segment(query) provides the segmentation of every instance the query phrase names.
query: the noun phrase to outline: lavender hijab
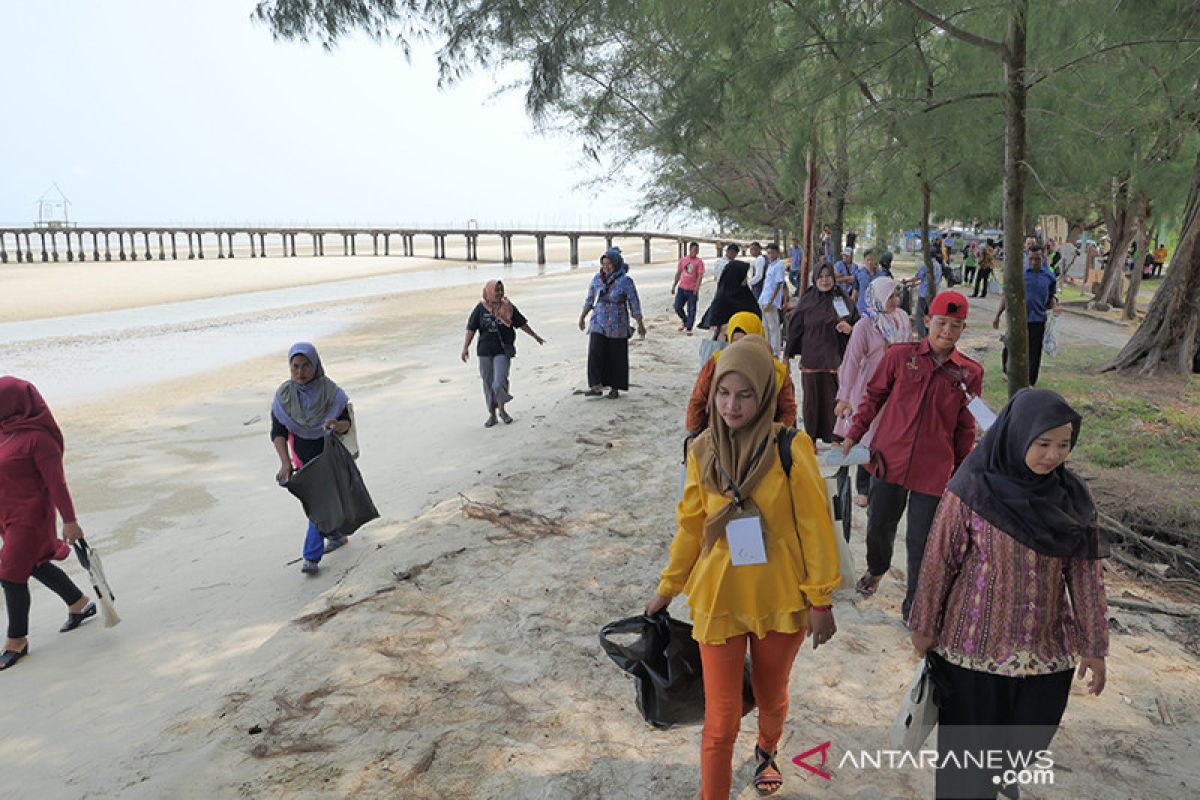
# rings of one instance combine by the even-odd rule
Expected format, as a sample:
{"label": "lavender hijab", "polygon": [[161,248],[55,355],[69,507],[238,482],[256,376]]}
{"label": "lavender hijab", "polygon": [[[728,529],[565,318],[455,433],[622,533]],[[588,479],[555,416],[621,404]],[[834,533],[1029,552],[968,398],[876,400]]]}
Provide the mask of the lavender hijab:
{"label": "lavender hijab", "polygon": [[291,347],[288,353],[288,364],[297,355],[302,355],[310,361],[314,368],[314,378],[306,384],[300,384],[290,379],[282,383],[276,392],[272,407],[272,413],[294,436],[305,439],[322,439],[325,434],[324,423],[337,419],[344,410],[348,402],[347,394],[326,376],[316,348],[309,342],[298,342]]}

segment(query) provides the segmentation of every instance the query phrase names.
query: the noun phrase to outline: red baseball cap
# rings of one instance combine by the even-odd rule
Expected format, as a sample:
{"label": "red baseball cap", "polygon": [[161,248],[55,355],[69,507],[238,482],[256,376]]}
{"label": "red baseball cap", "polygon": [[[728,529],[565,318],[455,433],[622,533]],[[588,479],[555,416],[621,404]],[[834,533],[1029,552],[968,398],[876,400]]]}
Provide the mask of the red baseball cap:
{"label": "red baseball cap", "polygon": [[969,304],[965,296],[958,292],[952,291],[945,291],[937,294],[930,305],[928,315],[933,316],[944,316],[966,320],[968,315]]}

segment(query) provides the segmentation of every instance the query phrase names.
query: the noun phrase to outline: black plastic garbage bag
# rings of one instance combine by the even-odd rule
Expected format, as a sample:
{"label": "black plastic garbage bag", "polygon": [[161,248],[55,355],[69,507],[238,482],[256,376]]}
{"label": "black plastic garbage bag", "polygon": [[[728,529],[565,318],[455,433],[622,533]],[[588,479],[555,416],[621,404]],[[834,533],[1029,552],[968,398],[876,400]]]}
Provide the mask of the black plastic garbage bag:
{"label": "black plastic garbage bag", "polygon": [[[692,625],[672,618],[665,611],[652,616],[642,615],[613,622],[603,627],[599,637],[602,648],[617,666],[635,678],[637,706],[648,723],[663,730],[678,725],[702,723],[704,715],[704,696],[699,646],[692,637]],[[755,708],[748,661],[743,681],[743,715]],[[613,636],[634,634],[637,638],[628,645],[614,641]]]}
{"label": "black plastic garbage bag", "polygon": [[366,523],[380,517],[353,458],[337,436],[326,435],[323,452],[294,473],[284,485],[287,490],[301,501],[306,515],[324,536],[351,535]]}

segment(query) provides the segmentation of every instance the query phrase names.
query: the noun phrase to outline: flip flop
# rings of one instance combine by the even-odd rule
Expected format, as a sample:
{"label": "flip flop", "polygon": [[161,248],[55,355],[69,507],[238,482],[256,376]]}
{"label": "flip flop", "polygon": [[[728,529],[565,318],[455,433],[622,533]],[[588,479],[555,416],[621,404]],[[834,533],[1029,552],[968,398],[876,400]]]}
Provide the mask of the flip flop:
{"label": "flip flop", "polygon": [[0,656],[0,670],[4,670],[9,668],[16,664],[23,657],[28,654],[29,648],[27,643],[24,648],[19,651],[5,650]]}
{"label": "flip flop", "polygon": [[95,602],[89,602],[81,612],[77,613],[69,612],[68,619],[60,628],[59,633],[72,631],[79,627],[84,621],[96,615],[97,611]]}
{"label": "flip flop", "polygon": [[324,553],[327,554],[332,552],[344,546],[348,543],[348,537],[344,536],[338,536],[338,537],[328,540],[324,547]]}
{"label": "flip flop", "polygon": [[583,396],[588,397],[601,397],[605,392],[593,389],[588,390],[583,392]]}
{"label": "flip flop", "polygon": [[494,417],[490,417],[485,421],[484,426],[485,428],[489,428],[493,427],[498,424],[498,420]]}
{"label": "flip flop", "polygon": [[506,424],[510,424],[514,421],[512,417],[505,411],[500,411],[499,414],[500,419]]}
{"label": "flip flop", "polygon": [[860,594],[868,597],[875,594],[883,576],[874,576],[867,571],[856,584],[856,591]]}

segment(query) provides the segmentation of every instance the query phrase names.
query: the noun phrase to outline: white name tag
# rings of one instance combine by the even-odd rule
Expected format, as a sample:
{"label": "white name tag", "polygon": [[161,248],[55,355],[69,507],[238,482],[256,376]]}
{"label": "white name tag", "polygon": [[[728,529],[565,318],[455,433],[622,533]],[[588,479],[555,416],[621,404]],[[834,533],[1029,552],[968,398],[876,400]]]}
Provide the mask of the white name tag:
{"label": "white name tag", "polygon": [[986,432],[995,422],[997,417],[980,397],[973,397],[968,404],[968,409],[972,414],[981,430]]}
{"label": "white name tag", "polygon": [[733,519],[726,524],[726,536],[732,564],[736,566],[762,564],[767,563],[763,534],[759,516]]}
{"label": "white name tag", "polygon": [[842,297],[835,297],[833,302],[835,310],[839,317],[843,317],[844,318],[849,316],[849,309]]}

